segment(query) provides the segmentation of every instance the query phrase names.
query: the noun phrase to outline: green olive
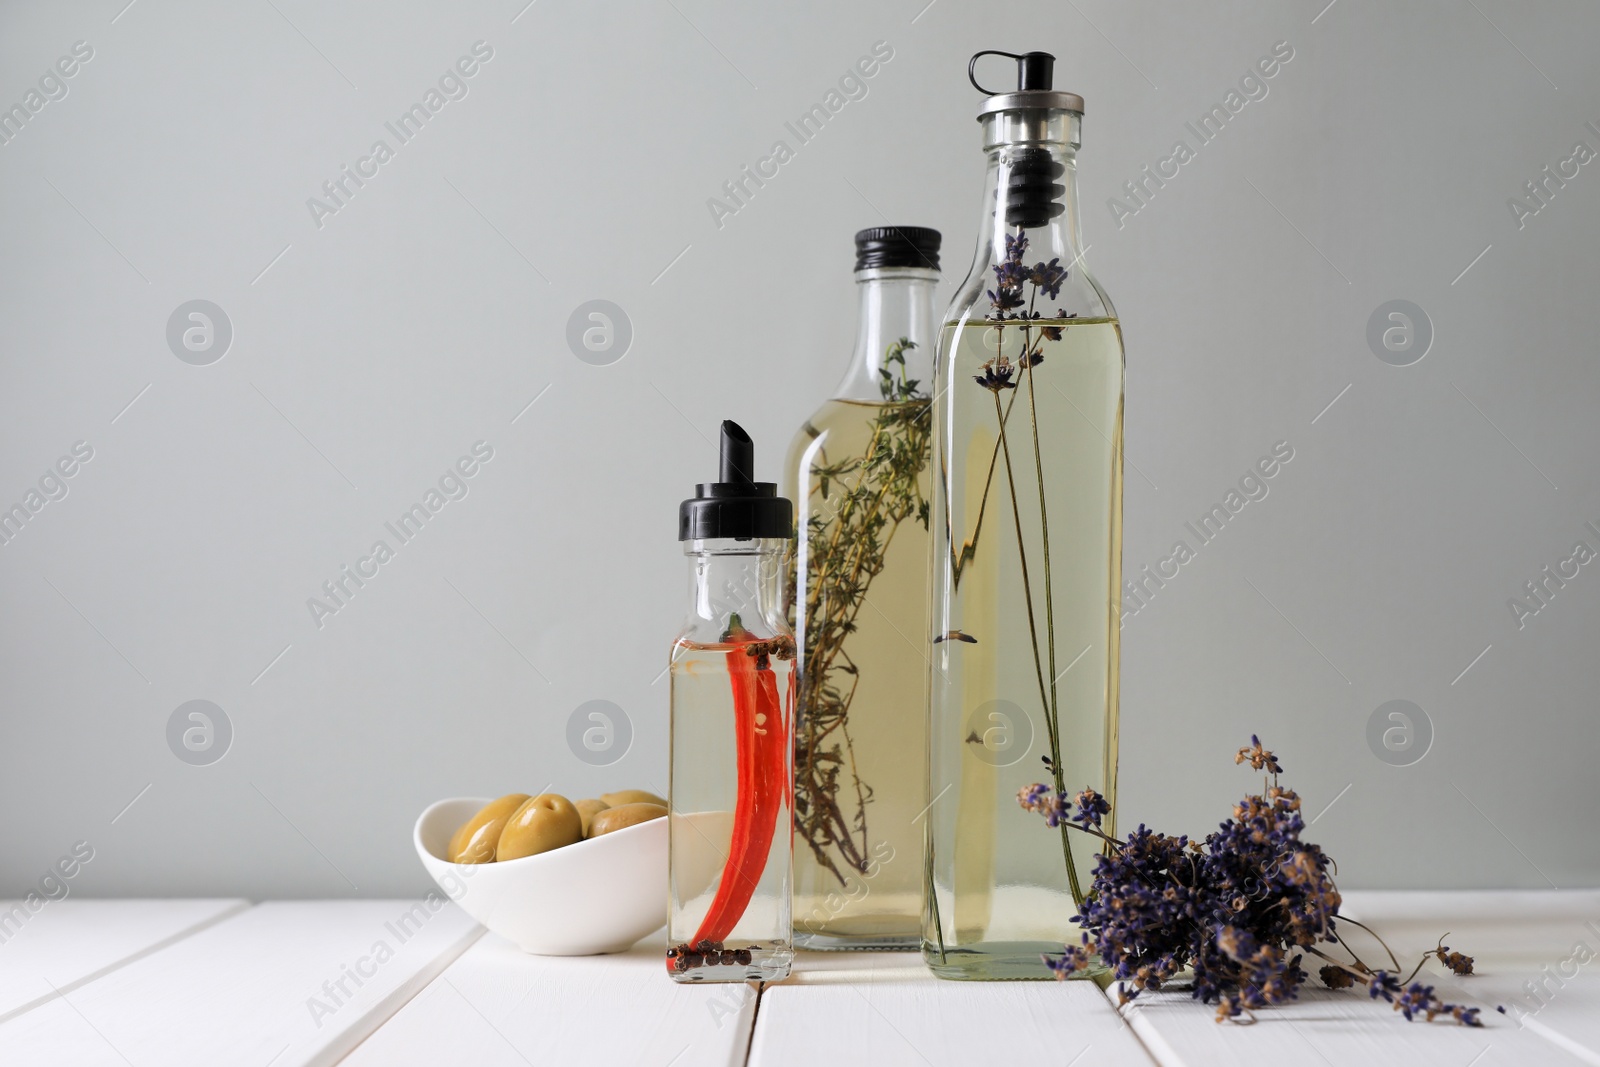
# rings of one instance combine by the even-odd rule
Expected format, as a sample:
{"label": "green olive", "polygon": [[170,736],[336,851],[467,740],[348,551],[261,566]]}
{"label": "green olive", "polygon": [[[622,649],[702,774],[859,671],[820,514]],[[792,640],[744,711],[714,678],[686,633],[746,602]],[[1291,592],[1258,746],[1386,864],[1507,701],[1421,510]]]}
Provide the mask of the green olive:
{"label": "green olive", "polygon": [[589,835],[591,838],[666,816],[668,812],[666,806],[641,802],[625,804],[610,808],[596,815],[592,821]]}
{"label": "green olive", "polygon": [[527,800],[518,808],[505,825],[496,848],[496,859],[501,862],[535,855],[572,844],[583,838],[582,819],[578,811],[568,799],[560,795],[545,793]]}
{"label": "green olive", "polygon": [[589,837],[591,823],[594,816],[610,807],[605,801],[598,799],[583,799],[573,803],[581,816],[584,836]]}
{"label": "green olive", "polygon": [[508,794],[488,803],[454,833],[448,846],[447,859],[454,863],[482,863],[495,861],[496,847],[506,822],[530,798],[525,794]]}
{"label": "green olive", "polygon": [[634,789],[602,794],[600,798],[610,807],[614,808],[629,804],[640,803],[645,803],[663,807],[668,807],[667,801],[661,797],[647,791]]}

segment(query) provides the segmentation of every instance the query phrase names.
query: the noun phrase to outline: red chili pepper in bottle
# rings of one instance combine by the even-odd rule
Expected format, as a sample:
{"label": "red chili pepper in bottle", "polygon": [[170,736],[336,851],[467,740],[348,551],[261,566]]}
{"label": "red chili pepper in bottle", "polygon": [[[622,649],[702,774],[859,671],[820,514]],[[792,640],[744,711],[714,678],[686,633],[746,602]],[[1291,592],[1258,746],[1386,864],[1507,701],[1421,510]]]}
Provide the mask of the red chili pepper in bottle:
{"label": "red chili pepper in bottle", "polygon": [[692,943],[724,941],[743,914],[763,874],[774,839],[778,814],[786,808],[785,795],[790,786],[786,757],[787,735],[785,712],[770,663],[771,643],[758,640],[732,615],[728,637],[734,646],[726,653],[733,700],[736,737],[737,795],[730,849],[716,893]]}

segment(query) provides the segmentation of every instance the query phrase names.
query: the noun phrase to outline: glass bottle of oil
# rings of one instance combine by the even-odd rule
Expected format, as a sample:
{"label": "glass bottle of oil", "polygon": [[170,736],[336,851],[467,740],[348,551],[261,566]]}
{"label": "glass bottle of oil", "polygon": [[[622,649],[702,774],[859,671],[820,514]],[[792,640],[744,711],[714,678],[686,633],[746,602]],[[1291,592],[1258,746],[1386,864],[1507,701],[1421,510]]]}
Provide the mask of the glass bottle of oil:
{"label": "glass bottle of oil", "polygon": [[1018,90],[987,96],[979,115],[987,163],[984,224],[971,271],[946,313],[939,342],[933,421],[933,660],[930,681],[930,796],[923,954],[942,977],[974,979],[1047,977],[1040,955],[1079,939],[1073,922],[1093,872],[1097,841],[1064,825],[1056,830],[1019,806],[1018,791],[1038,781],[1057,791],[1092,788],[1116,804],[1124,357],[1119,323],[1109,299],[1083,264],[1075,174],[1083,101],[1051,87],[1052,56],[1036,52],[1017,57]]}
{"label": "glass bottle of oil", "polygon": [[926,801],[926,692],[930,628],[927,595],[930,475],[928,469],[935,299],[940,235],[935,229],[905,226],[867,229],[857,233],[855,275],[860,304],[858,335],[850,368],[837,391],[795,436],[785,465],[785,484],[798,507],[797,547],[790,589],[800,647],[795,756],[795,934],[798,945],[816,949],[915,948],[919,942],[922,888],[922,816]]}
{"label": "glass bottle of oil", "polygon": [[792,734],[795,644],[782,608],[782,581],[793,529],[793,505],[777,495],[774,483],[754,481],[753,445],[745,431],[732,421],[722,423],[719,481],[703,484],[680,507],[679,535],[691,564],[691,602],[684,627],[673,645],[670,666],[669,899],[667,971],[680,982],[776,981],[788,975],[792,963],[791,872]]}

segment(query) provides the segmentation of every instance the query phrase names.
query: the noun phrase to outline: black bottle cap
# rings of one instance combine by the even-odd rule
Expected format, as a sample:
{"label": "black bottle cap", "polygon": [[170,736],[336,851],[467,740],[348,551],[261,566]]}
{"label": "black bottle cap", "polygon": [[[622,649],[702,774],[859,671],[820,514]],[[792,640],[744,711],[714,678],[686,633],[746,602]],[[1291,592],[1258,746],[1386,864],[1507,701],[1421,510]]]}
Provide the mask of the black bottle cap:
{"label": "black bottle cap", "polygon": [[1016,92],[1035,91],[1050,91],[1053,87],[1053,66],[1056,58],[1050,53],[1035,51],[1019,54],[996,50],[983,50],[972,56],[969,62],[969,79],[975,88],[986,95],[997,95],[1000,91],[985,89],[976,81],[975,68],[978,59],[987,55],[1003,56],[1015,61],[1017,79]]}
{"label": "black bottle cap", "polygon": [[1035,51],[1022,54],[1018,60],[1018,91],[1048,90],[1052,89],[1053,66],[1055,59],[1054,55],[1044,52]]}
{"label": "black bottle cap", "polygon": [[[969,61],[968,74],[972,86],[989,98],[979,112],[979,118],[995,112],[1034,109],[1060,109],[1082,114],[1085,106],[1080,95],[1055,90],[1053,86],[1053,71],[1055,57],[1049,53],[1036,51],[1019,54],[996,50],[983,50],[973,55]],[[1001,56],[1013,61],[1016,69],[1016,89],[998,90],[986,88],[976,79],[976,65],[983,56]]]}
{"label": "black bottle cap", "polygon": [[855,271],[884,267],[909,267],[939,270],[940,232],[932,228],[913,226],[870,227],[855,233],[856,256]]}
{"label": "black bottle cap", "polygon": [[721,426],[719,481],[698,484],[694,498],[681,502],[679,518],[679,540],[730,538],[742,540],[758,538],[788,538],[794,536],[793,507],[790,501],[777,495],[775,483],[754,481],[754,449],[749,435],[735,422],[726,419]]}

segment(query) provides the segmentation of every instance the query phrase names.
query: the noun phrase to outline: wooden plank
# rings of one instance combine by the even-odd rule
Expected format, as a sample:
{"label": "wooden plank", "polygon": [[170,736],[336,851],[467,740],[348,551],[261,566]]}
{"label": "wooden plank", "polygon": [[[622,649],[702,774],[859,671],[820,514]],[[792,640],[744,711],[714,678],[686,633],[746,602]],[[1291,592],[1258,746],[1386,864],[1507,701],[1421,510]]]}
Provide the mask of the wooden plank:
{"label": "wooden plank", "polygon": [[1300,1064],[1361,1064],[1365,1067],[1512,1067],[1524,1064],[1568,1065],[1585,1062],[1488,1009],[1483,1029],[1471,1029],[1444,1022],[1406,1022],[1386,1004],[1370,1000],[1362,990],[1337,992],[1308,987],[1296,1003],[1262,1011],[1253,1025],[1214,1022],[1212,1010],[1191,1000],[1187,993],[1144,994],[1122,1011],[1161,1067],[1192,1067]]}
{"label": "wooden plank", "polygon": [[[1494,1067],[1501,1064],[1600,1064],[1600,893],[1495,893],[1349,893],[1345,910],[1378,927],[1405,960],[1449,930],[1449,943],[1478,957],[1478,975],[1466,979],[1425,971],[1444,997],[1484,1007],[1485,1029],[1411,1023],[1355,991],[1306,990],[1297,1004],[1262,1012],[1255,1026],[1214,1023],[1211,1010],[1178,992],[1141,998],[1124,1010],[1128,1023],[1087,983],[958,983],[933,979],[913,953],[801,953],[795,976],[757,995],[750,986],[678,986],[662,973],[662,944],[654,937],[619,956],[557,959],[529,956],[480,931],[454,908],[411,914],[410,927],[396,926],[414,902],[280,903],[228,914],[240,901],[66,901],[50,904],[0,946],[0,1003],[14,1005],[0,1029],[0,1063],[144,1064],[267,1067],[344,1062],[359,1067],[440,1063],[709,1065],[771,1067],[802,1063],[965,1064],[969,1062],[1164,1065],[1343,1063]],[[65,993],[45,1000],[24,975],[40,975]]]}
{"label": "wooden plank", "polygon": [[224,899],[110,901],[67,899],[31,907],[25,902],[0,901],[0,1023],[57,997],[58,992],[70,992],[130,962],[142,958],[250,906],[248,901]]}
{"label": "wooden plank", "polygon": [[125,1067],[129,1064],[161,1064],[165,1067],[286,1067],[334,1064],[443,969],[482,932],[463,912],[443,902],[436,912],[415,901],[274,902],[251,908],[0,1025],[0,1063],[70,1063],[77,1067]]}
{"label": "wooden plank", "polygon": [[[1313,977],[1296,1003],[1260,1011],[1254,1026],[1215,1022],[1210,1008],[1195,1003],[1185,991],[1144,994],[1121,1010],[1162,1067],[1209,1067],[1214,1064],[1357,1063],[1372,1067],[1390,1064],[1424,1067],[1491,1067],[1520,1064],[1600,1064],[1600,963],[1579,964],[1572,958],[1575,939],[1585,939],[1593,960],[1600,957],[1600,921],[1591,931],[1577,916],[1600,903],[1600,893],[1366,893],[1352,892],[1343,910],[1378,930],[1408,968],[1448,930],[1448,945],[1476,956],[1478,975],[1460,979],[1432,964],[1421,976],[1446,1000],[1471,1003],[1483,1009],[1484,1028],[1471,1029],[1444,1022],[1405,1022],[1388,1004],[1371,1000],[1362,990],[1328,991]],[[1511,998],[1545,965],[1571,973],[1541,1002],[1523,997],[1528,1006],[1520,1012]],[[1356,948],[1371,963],[1383,950],[1351,933]],[[1496,1013],[1496,1005],[1506,1005],[1509,1014]]]}
{"label": "wooden plank", "polygon": [[[1567,954],[1553,957],[1538,968],[1489,972],[1468,978],[1443,977],[1433,980],[1440,995],[1449,1000],[1459,999],[1484,1006],[1488,1026],[1497,1032],[1514,1026],[1572,1058],[1559,1061],[1600,1065],[1600,961],[1600,939],[1591,934],[1582,940],[1586,947],[1582,955]],[[1496,1006],[1505,1007],[1504,1015],[1494,1012]],[[1554,1056],[1541,1062],[1559,1062]]]}
{"label": "wooden plank", "polygon": [[750,1067],[799,1067],[803,1065],[872,1063],[881,1067],[990,1064],[1150,1065],[1150,1057],[1091,982],[958,982],[934,978],[914,953],[821,953],[801,952],[794,976],[763,991],[751,1048]]}
{"label": "wooden plank", "polygon": [[[1436,944],[1440,934],[1449,929],[1448,944],[1476,957],[1475,976],[1436,975],[1430,979],[1446,999],[1462,999],[1482,1006],[1491,1026],[1517,1025],[1583,1062],[1600,1066],[1600,890],[1540,891],[1497,891],[1354,893],[1348,911],[1378,927],[1404,961]],[[1505,1008],[1505,1014],[1489,1014],[1496,1006]]]}
{"label": "wooden plank", "polygon": [[1377,928],[1403,962],[1435,946],[1440,936],[1448,933],[1447,943],[1485,962],[1541,964],[1551,954],[1571,947],[1571,937],[1589,920],[1600,921],[1600,890],[1475,891],[1366,891],[1346,893],[1341,912]]}
{"label": "wooden plank", "polygon": [[346,1059],[343,1067],[436,1067],[441,1064],[471,1064],[475,1067],[525,1067],[529,1064],[610,1067],[621,1064],[662,1067],[736,1067],[743,1065],[756,1005],[756,989],[748,984],[684,985],[669,980],[664,968],[664,939],[647,938],[627,953],[605,956],[552,958],[528,955],[493,934],[484,937]]}

